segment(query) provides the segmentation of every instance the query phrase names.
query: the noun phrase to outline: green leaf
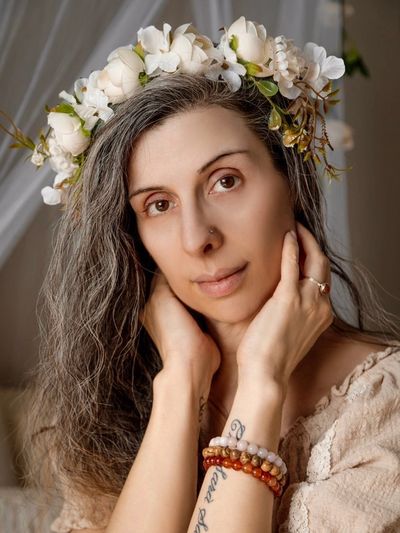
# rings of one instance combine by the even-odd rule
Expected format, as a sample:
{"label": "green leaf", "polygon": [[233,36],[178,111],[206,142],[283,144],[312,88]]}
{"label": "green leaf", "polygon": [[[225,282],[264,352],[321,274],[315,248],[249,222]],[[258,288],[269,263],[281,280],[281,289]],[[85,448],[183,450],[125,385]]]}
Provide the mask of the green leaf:
{"label": "green leaf", "polygon": [[139,81],[142,86],[146,85],[146,82],[147,84],[149,80],[149,76],[144,72],[140,72],[138,77],[139,79]]}
{"label": "green leaf", "polygon": [[140,42],[138,42],[133,49],[133,50],[144,62],[145,53],[144,55],[144,50]]}
{"label": "green leaf", "polygon": [[259,90],[263,95],[267,97],[271,97],[275,95],[278,91],[278,86],[274,83],[270,81],[264,80],[260,81],[256,81],[256,84]]}
{"label": "green leaf", "polygon": [[232,50],[236,52],[238,47],[239,41],[238,43],[238,38],[236,35],[232,35],[232,36],[229,41],[229,45]]}
{"label": "green leaf", "polygon": [[327,92],[331,90],[332,86],[332,83],[330,79],[324,86],[321,91],[322,92]]}
{"label": "green leaf", "polygon": [[262,68],[258,65],[254,63],[248,62],[244,62],[244,65],[249,76],[254,76],[259,73],[262,72]]}
{"label": "green leaf", "polygon": [[61,102],[63,103],[57,105],[52,111],[56,112],[63,113],[67,114],[71,116],[77,116],[77,115],[71,104],[65,102]]}
{"label": "green leaf", "polygon": [[9,147],[12,148],[25,148],[25,146],[23,144],[19,143],[12,143],[14,144],[10,144]]}
{"label": "green leaf", "polygon": [[268,122],[268,126],[270,130],[277,130],[281,127],[282,121],[281,115],[279,113],[276,109],[277,108],[273,107],[270,114]]}
{"label": "green leaf", "polygon": [[358,71],[366,77],[370,77],[369,71],[364,61],[357,48],[353,46],[343,52],[343,58],[345,65],[345,73],[349,76],[351,76]]}
{"label": "green leaf", "polygon": [[340,91],[339,87],[337,90],[336,88],[336,90],[329,93],[328,97],[330,98],[337,95]]}

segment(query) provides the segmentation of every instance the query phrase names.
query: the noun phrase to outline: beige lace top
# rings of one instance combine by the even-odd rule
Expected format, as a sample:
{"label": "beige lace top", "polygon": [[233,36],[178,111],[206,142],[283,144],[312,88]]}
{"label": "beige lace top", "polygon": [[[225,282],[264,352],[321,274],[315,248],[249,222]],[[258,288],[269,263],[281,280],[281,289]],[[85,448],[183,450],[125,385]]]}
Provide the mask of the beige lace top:
{"label": "beige lace top", "polygon": [[[274,501],[273,532],[308,533],[353,532],[357,533],[400,532],[400,342],[397,348],[390,347],[382,351],[372,353],[349,374],[339,386],[334,386],[316,405],[312,415],[298,418],[280,442],[279,453],[288,465],[289,482],[281,498]],[[59,533],[69,533],[72,529],[101,528],[106,526],[116,499],[96,500],[91,521],[84,516],[87,504],[67,494],[61,513],[51,525],[51,531]]]}

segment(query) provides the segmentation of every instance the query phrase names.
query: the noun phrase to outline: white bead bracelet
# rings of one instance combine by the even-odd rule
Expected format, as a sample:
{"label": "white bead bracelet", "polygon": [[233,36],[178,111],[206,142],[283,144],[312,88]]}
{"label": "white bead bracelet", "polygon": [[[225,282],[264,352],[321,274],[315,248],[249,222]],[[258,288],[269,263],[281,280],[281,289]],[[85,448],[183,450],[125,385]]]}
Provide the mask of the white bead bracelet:
{"label": "white bead bracelet", "polygon": [[285,475],[287,471],[287,467],[281,457],[263,447],[259,447],[257,444],[249,442],[243,439],[238,441],[235,437],[227,436],[218,436],[211,439],[208,446],[218,446],[227,447],[241,451],[246,451],[252,455],[256,455],[262,459],[265,459],[279,468],[283,475]]}

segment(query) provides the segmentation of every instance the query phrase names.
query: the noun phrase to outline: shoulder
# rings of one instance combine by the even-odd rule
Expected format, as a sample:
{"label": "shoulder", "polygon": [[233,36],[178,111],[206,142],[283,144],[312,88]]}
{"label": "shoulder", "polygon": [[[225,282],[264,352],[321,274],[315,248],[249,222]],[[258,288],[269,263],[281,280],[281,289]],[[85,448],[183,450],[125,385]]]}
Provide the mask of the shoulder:
{"label": "shoulder", "polygon": [[372,444],[371,440],[377,444],[381,441],[392,438],[400,429],[400,342],[399,345],[392,346],[370,353],[358,364],[353,369],[340,384],[332,387],[328,395],[321,399],[316,407],[315,416],[304,422],[310,434],[312,444],[319,442],[328,430],[331,435],[336,455],[333,459],[349,454],[358,444],[364,447],[368,442]]}
{"label": "shoulder", "polygon": [[295,427],[288,449],[289,484],[279,504],[278,515],[279,531],[348,531],[350,524],[353,531],[374,532],[394,532],[400,529],[400,410],[400,344],[370,354],[350,372],[346,379],[338,386],[333,387],[328,395],[323,399],[314,415],[303,420]]}

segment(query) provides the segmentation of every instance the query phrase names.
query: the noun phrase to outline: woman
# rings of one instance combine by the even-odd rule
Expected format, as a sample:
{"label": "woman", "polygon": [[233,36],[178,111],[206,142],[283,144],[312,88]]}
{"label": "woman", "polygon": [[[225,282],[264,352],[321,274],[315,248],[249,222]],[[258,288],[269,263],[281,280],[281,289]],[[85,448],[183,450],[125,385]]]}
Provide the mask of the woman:
{"label": "woman", "polygon": [[[399,473],[398,397],[400,378],[398,332],[382,310],[365,300],[326,242],[321,188],[315,167],[297,151],[283,145],[279,130],[267,128],[272,105],[253,84],[244,84],[233,93],[227,85],[199,75],[180,73],[157,78],[119,106],[113,117],[96,132],[85,161],[78,196],[72,196],[62,217],[44,292],[47,315],[42,356],[28,434],[35,434],[33,452],[40,455],[40,471],[31,474],[38,481],[45,465],[65,497],[65,504],[51,531],[123,532],[190,531],[394,531],[400,520],[398,479]],[[282,457],[279,482],[287,481],[279,494],[253,476],[216,463],[203,472],[204,451],[213,437],[225,435],[254,444]],[[358,326],[349,325],[330,301],[331,270],[347,286],[358,311]],[[218,283],[198,279],[231,275]]]}

